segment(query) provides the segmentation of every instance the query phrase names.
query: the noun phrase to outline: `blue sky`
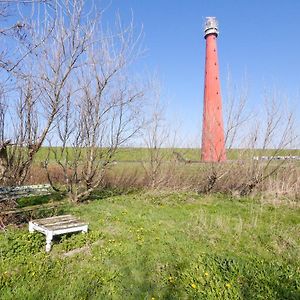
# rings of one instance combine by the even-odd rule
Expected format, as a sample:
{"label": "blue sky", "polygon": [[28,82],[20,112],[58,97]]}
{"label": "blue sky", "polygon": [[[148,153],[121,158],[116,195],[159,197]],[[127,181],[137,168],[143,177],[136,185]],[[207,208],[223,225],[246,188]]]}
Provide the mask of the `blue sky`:
{"label": "blue sky", "polygon": [[129,19],[133,10],[136,27],[143,25],[145,34],[144,44],[147,49],[146,55],[139,65],[140,72],[158,72],[163,88],[163,99],[168,105],[167,115],[170,121],[180,120],[183,134],[189,141],[196,141],[198,136],[200,145],[200,130],[202,119],[202,112],[205,41],[203,37],[203,21],[206,16],[216,16],[219,22],[220,34],[218,41],[218,45],[223,101],[226,102],[226,77],[230,70],[233,84],[240,84],[247,77],[247,83],[249,90],[249,106],[259,109],[262,102],[262,96],[264,89],[275,89],[289,98],[297,113],[299,120],[300,70],[300,1],[292,0],[287,1],[273,0],[260,1],[256,0],[247,1],[221,0],[209,1],[185,0],[113,0],[99,2],[102,7],[108,7],[107,12],[108,17],[118,11],[125,22]]}
{"label": "blue sky", "polygon": [[181,146],[199,146],[201,141],[201,133],[203,98],[205,42],[203,35],[203,24],[206,16],[216,16],[219,22],[220,34],[218,38],[218,48],[221,84],[224,107],[227,100],[227,76],[230,71],[232,84],[240,86],[246,81],[248,89],[248,108],[259,111],[262,104],[264,90],[276,90],[282,96],[283,102],[287,98],[295,113],[300,129],[300,1],[296,0],[253,0],[249,1],[219,0],[118,0],[86,0],[88,5],[96,4],[100,8],[105,8],[105,21],[110,25],[118,11],[124,23],[129,22],[133,12],[137,33],[143,25],[144,35],[144,45],[147,50],[144,57],[139,62],[135,68],[141,76],[146,78],[151,74],[158,74],[162,89],[162,100],[166,105],[166,113],[168,121],[176,127],[180,124],[182,141]]}

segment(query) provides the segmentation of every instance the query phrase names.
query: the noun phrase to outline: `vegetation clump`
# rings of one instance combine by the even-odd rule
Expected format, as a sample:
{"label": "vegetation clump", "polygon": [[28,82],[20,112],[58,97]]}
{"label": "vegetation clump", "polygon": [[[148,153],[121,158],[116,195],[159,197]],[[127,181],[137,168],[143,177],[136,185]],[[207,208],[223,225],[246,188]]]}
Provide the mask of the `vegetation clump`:
{"label": "vegetation clump", "polygon": [[47,255],[44,250],[45,238],[39,234],[29,234],[26,228],[17,230],[10,226],[0,237],[0,299],[7,299],[122,299],[192,299],[298,299],[300,295],[299,218],[299,208],[286,205],[275,206],[246,198],[237,199],[229,198],[225,195],[199,195],[195,193],[153,193],[133,192],[126,195],[113,194],[102,196],[87,204],[68,206],[68,212],[90,222],[90,230],[88,234],[74,234],[54,241],[53,250]]}

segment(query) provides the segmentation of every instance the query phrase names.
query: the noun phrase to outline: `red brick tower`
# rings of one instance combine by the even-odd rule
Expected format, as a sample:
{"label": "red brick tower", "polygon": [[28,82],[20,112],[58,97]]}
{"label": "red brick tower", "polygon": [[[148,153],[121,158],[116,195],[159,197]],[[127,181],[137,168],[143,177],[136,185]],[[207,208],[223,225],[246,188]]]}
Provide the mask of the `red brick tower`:
{"label": "red brick tower", "polygon": [[202,161],[209,162],[218,162],[226,160],[226,154],[224,136],[224,131],[222,113],[222,103],[220,85],[218,60],[217,49],[218,24],[215,17],[207,17],[205,25],[206,52],[205,71],[204,103],[203,114],[202,143],[201,155]]}

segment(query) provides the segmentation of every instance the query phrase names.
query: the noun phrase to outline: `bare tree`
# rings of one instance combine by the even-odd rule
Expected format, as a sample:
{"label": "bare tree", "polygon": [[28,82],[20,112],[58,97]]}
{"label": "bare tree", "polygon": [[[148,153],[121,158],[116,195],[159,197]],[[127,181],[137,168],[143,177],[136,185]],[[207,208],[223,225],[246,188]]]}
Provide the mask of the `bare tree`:
{"label": "bare tree", "polygon": [[[257,186],[261,185],[264,181],[277,173],[288,160],[284,159],[278,159],[278,156],[283,153],[287,149],[292,147],[294,143],[297,143],[298,138],[295,128],[295,120],[293,111],[289,109],[287,103],[280,94],[273,92],[266,92],[264,96],[264,109],[262,114],[258,114],[248,140],[248,146],[249,152],[247,155],[250,160],[247,169],[247,176],[245,176],[245,181],[241,183],[238,189],[241,195],[247,195],[253,191]],[[265,156],[267,160],[262,160]]]}
{"label": "bare tree", "polygon": [[142,164],[144,170],[147,178],[150,182],[150,186],[153,188],[157,187],[162,179],[161,175],[163,165],[166,161],[168,154],[162,147],[166,145],[166,141],[170,138],[170,133],[168,128],[164,119],[163,110],[159,101],[160,95],[156,95],[156,99],[154,103],[153,107],[151,107],[150,120],[146,123],[143,134],[143,139],[145,144],[147,148],[148,157],[147,161],[143,161]]}
{"label": "bare tree", "polygon": [[252,113],[247,106],[249,97],[248,92],[247,80],[245,78],[240,86],[238,86],[233,84],[230,74],[228,72],[227,81],[227,92],[225,104],[224,108],[225,122],[225,145],[228,152],[234,147],[241,147],[241,142],[245,137],[245,131],[244,129],[247,122],[252,120]]}
{"label": "bare tree", "polygon": [[[17,98],[18,90],[16,93],[15,86],[17,85],[15,68],[17,68],[25,57],[19,50],[12,50],[14,49],[18,49],[20,45],[24,45],[26,44],[28,55],[32,49],[27,38],[30,35],[28,31],[29,27],[25,20],[21,21],[16,12],[21,5],[27,6],[30,4],[40,4],[49,2],[43,0],[9,1],[1,0],[0,3],[0,72],[1,81],[0,79],[0,146],[1,156],[0,160],[1,168],[0,182],[5,183],[6,179],[10,176],[7,171],[11,161],[7,152],[9,148],[10,140],[6,139],[5,130],[11,131],[11,128],[7,128],[7,126],[10,121],[7,113],[11,111],[11,107],[15,104],[14,100],[8,98],[12,97]],[[35,44],[33,48],[38,47]]]}
{"label": "bare tree", "polygon": [[[47,6],[56,1],[49,0],[4,0],[0,0],[0,44],[1,42],[0,51],[0,69],[5,72],[1,72],[3,76],[2,81],[6,81],[12,77],[24,59],[39,46],[39,43],[30,43],[30,19],[32,19],[36,10],[40,10],[42,5]],[[31,15],[27,18],[21,13],[25,8],[29,8],[31,5]],[[13,49],[18,49],[19,44],[26,45],[27,51],[25,52],[16,51]]]}
{"label": "bare tree", "polygon": [[87,50],[85,63],[77,68],[73,83],[69,87],[68,93],[64,100],[61,115],[56,124],[58,140],[56,144],[60,147],[50,147],[49,158],[45,165],[50,182],[57,189],[50,171],[50,156],[54,156],[56,162],[64,174],[64,181],[68,195],[73,202],[84,201],[93,191],[101,186],[105,172],[110,166],[119,147],[128,141],[141,129],[143,121],[143,109],[144,89],[133,77],[130,71],[130,66],[141,54],[140,40],[141,34],[135,36],[133,22],[124,28],[118,16],[116,31],[104,31],[99,23],[90,39],[90,44]]}
{"label": "bare tree", "polygon": [[[7,112],[11,121],[8,125],[9,137],[12,142],[7,153],[8,160],[7,169],[1,181],[6,184],[23,184],[36,154],[42,146],[47,136],[52,129],[56,120],[59,116],[69,91],[70,82],[74,77],[75,70],[84,64],[83,56],[87,53],[87,49],[90,44],[90,39],[97,20],[97,15],[90,19],[84,13],[84,1],[64,1],[64,6],[60,6],[57,0],[54,9],[46,7],[41,20],[37,19],[27,23],[27,36],[26,43],[19,43],[19,50],[22,60],[17,62],[18,68],[5,70],[14,76],[16,89],[12,90],[10,95],[16,100],[10,102]],[[47,9],[51,9],[50,13]]]}

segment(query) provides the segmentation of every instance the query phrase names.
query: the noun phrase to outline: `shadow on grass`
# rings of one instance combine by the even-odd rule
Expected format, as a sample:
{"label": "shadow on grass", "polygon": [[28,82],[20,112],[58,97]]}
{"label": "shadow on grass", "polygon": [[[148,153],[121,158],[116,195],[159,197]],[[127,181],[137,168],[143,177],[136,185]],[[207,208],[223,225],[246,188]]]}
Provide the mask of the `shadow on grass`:
{"label": "shadow on grass", "polygon": [[17,208],[24,208],[24,207],[37,205],[46,204],[51,202],[55,202],[63,200],[65,196],[59,193],[52,193],[48,195],[40,195],[28,197],[24,197],[17,200]]}
{"label": "shadow on grass", "polygon": [[296,267],[288,264],[279,263],[275,261],[266,261],[256,257],[245,259],[214,254],[204,254],[195,259],[176,257],[170,248],[170,257],[158,271],[155,267],[159,261],[154,260],[150,252],[143,248],[140,258],[139,271],[139,279],[133,278],[132,270],[127,268],[125,274],[125,278],[133,284],[135,290],[130,293],[137,299],[142,297],[145,299],[151,298],[160,299],[268,299],[300,299],[300,277]]}
{"label": "shadow on grass", "polygon": [[133,189],[127,189],[109,188],[105,188],[97,191],[94,191],[89,198],[89,200],[97,200],[106,199],[112,197],[124,195],[129,195],[137,193],[140,190],[136,189],[132,188]]}

